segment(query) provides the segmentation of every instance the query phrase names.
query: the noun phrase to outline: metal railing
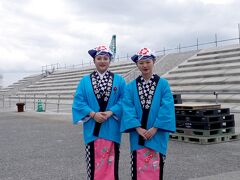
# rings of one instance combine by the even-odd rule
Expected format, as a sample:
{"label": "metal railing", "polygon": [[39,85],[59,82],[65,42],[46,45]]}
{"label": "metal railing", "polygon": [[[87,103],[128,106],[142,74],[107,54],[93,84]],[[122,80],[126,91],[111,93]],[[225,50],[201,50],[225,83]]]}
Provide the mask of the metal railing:
{"label": "metal railing", "polygon": [[[66,99],[70,101],[70,103],[65,103],[63,98],[61,97],[64,95],[66,95],[67,94],[56,94],[54,98],[53,97],[49,97],[49,95],[54,95],[52,94],[36,93],[38,94],[25,94],[21,96],[19,95],[15,95],[17,96],[10,95],[0,94],[0,109],[11,109],[16,108],[16,103],[18,103],[20,102],[25,104],[24,109],[27,110],[27,109],[37,111],[38,101],[39,100],[40,100],[43,106],[44,111],[49,111],[47,110],[53,111],[60,112],[61,106],[68,106],[67,111],[70,111],[71,109],[72,102],[74,95],[75,94],[71,94],[72,96],[72,98],[70,98]],[[69,92],[67,95],[70,95]]]}
{"label": "metal railing", "polygon": [[[217,33],[214,34],[214,40],[207,42],[200,43],[199,39],[198,37],[194,43],[194,44],[185,46],[180,43],[177,44],[176,47],[172,48],[167,48],[163,47],[163,48],[164,49],[155,51],[158,56],[163,55],[165,55],[171,53],[179,53],[188,50],[201,50],[199,49],[205,46],[212,45],[209,47],[218,47],[224,43],[232,44],[233,40],[236,44],[240,44],[240,24],[238,24],[238,37],[225,39],[219,39]],[[47,72],[51,72],[57,69],[72,69],[84,67],[93,65],[93,64],[92,60],[87,62],[86,63],[83,59],[81,64],[71,65],[60,65],[59,63],[42,66],[42,74],[46,73]],[[127,60],[130,58],[129,53],[128,53],[124,56],[116,56],[115,61],[116,62]]]}
{"label": "metal railing", "polygon": [[190,95],[188,94],[199,95],[211,95],[215,96],[215,103],[218,104],[219,104],[219,95],[234,95],[239,94],[240,96],[240,92],[235,92],[237,91],[233,92],[226,92],[212,91],[200,92],[196,91],[198,92],[194,91],[173,91],[174,94],[186,94]]}
{"label": "metal railing", "polygon": [[[62,98],[62,96],[67,94],[59,94],[55,95],[56,97],[57,98],[49,97],[49,96],[54,94],[50,94],[39,93],[35,94],[24,94],[23,96],[17,95],[18,96],[6,95],[0,94],[0,108],[5,109],[10,109],[15,107],[16,103],[20,102],[25,103],[25,110],[30,109],[36,111],[37,103],[38,105],[38,100],[41,100],[43,104],[43,108],[46,112],[48,110],[53,111],[60,112],[60,107],[64,105],[68,106],[67,111],[71,111],[71,107],[73,98],[75,94],[70,94],[72,95],[72,99],[68,97],[68,100],[72,102],[71,103],[64,103],[64,101]],[[217,104],[219,104],[219,96],[224,95],[240,95],[240,90],[238,93],[237,91],[231,92],[227,92],[209,91],[205,92],[187,91],[173,91],[173,94],[190,95],[211,95],[214,97],[216,105]],[[207,104],[208,100],[206,100]]]}

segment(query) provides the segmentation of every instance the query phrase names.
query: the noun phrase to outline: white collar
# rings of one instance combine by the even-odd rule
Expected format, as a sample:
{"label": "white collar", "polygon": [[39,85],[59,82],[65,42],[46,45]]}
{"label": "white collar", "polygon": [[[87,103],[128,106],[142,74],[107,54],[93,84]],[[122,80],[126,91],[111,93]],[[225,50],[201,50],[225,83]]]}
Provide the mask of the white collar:
{"label": "white collar", "polygon": [[108,70],[108,69],[103,73],[102,74],[97,70],[96,70],[98,74],[100,77],[100,79],[102,79]]}

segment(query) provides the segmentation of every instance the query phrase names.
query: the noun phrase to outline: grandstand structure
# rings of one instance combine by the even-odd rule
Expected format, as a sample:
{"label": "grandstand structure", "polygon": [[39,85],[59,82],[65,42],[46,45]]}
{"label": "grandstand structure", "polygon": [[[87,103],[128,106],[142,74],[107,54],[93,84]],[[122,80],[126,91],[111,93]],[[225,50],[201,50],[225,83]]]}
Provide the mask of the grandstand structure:
{"label": "grandstand structure", "polygon": [[[155,66],[154,72],[169,80],[173,93],[177,93],[182,95],[183,103],[220,103],[225,107],[230,107],[232,111],[239,112],[240,108],[240,45],[232,45],[223,47],[207,48],[202,50],[198,50],[186,52],[176,53],[158,56]],[[25,102],[27,109],[31,109],[35,110],[38,100],[41,100],[44,104],[44,108],[48,111],[70,112],[73,98],[76,87],[79,81],[84,75],[89,74],[94,70],[94,65],[75,69],[56,70],[50,74],[41,74],[29,76],[10,86],[0,90],[1,97],[4,102],[0,104],[0,108],[4,106],[6,108],[16,108],[15,103],[20,101]],[[139,73],[135,64],[129,60],[124,60],[126,61],[114,62],[110,65],[110,70],[123,76],[127,82],[137,77]]]}
{"label": "grandstand structure", "polygon": [[237,111],[239,110],[240,102],[240,45],[231,45],[227,46],[218,48],[210,48],[202,50],[181,64],[164,75],[164,77],[168,79],[171,86],[173,92],[182,94],[183,102],[214,103],[220,103],[224,107],[229,107],[232,111],[236,110]]}

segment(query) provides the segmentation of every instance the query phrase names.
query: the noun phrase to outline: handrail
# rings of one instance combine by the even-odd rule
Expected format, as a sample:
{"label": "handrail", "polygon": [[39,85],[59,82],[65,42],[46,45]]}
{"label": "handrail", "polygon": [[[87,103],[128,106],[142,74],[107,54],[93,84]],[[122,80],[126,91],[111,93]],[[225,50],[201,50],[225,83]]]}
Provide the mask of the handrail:
{"label": "handrail", "polygon": [[204,94],[215,95],[215,103],[218,104],[218,96],[222,94],[229,94],[231,95],[240,94],[240,90],[239,92],[235,91],[231,92],[225,92],[221,91],[223,92],[219,91],[221,92],[217,91],[207,91],[203,92],[191,91],[173,91],[173,94]]}
{"label": "handrail", "polygon": [[[175,52],[177,51],[179,53],[183,50],[187,49],[186,50],[190,49],[193,50],[192,47],[195,50],[199,50],[200,46],[209,45],[213,44],[216,47],[218,47],[220,43],[234,41],[238,41],[238,44],[240,44],[240,25],[238,28],[239,33],[239,37],[224,39],[218,40],[218,37],[216,33],[215,32],[214,39],[213,41],[212,41],[200,43],[198,37],[196,40],[196,44],[181,46],[181,43],[178,43],[176,47],[172,48],[167,48],[163,47],[163,48],[164,49],[155,51],[156,54],[159,55],[166,55],[166,53]],[[46,71],[50,70],[51,71],[57,69],[74,69],[78,67],[85,67],[93,64],[91,60],[85,63],[83,59],[81,64],[71,65],[66,66],[68,65],[61,66],[59,63],[42,66],[42,74]],[[115,58],[115,61],[119,62],[130,58],[129,53],[128,53],[124,56],[117,56],[117,58]],[[51,68],[48,68],[49,67]]]}
{"label": "handrail", "polygon": [[[44,101],[45,109],[48,103],[49,104],[56,104],[57,106],[57,110],[59,113],[59,107],[61,104],[64,105],[68,105],[70,104],[62,103],[61,100],[61,95],[69,95],[74,96],[74,93],[64,93],[58,94],[54,93],[35,93],[31,94],[27,93],[23,93],[20,98],[20,94],[16,94],[15,98],[13,95],[0,94],[0,101],[2,101],[2,105],[4,109],[5,107],[5,103],[7,100],[8,98],[9,104],[8,102],[9,106],[11,106],[11,102],[10,99],[15,99],[19,102],[22,98],[26,105],[27,103],[27,99],[33,99],[34,109],[35,110],[36,99],[43,99]],[[176,94],[203,94],[214,95],[215,97],[215,103],[218,104],[219,99],[219,95],[228,94],[232,95],[239,94],[240,94],[240,91],[225,92],[217,91],[195,91],[174,91],[171,93]],[[53,95],[54,94],[57,96],[57,103],[52,102],[48,102],[49,98],[49,95]],[[42,95],[41,97],[37,97],[40,95]]]}

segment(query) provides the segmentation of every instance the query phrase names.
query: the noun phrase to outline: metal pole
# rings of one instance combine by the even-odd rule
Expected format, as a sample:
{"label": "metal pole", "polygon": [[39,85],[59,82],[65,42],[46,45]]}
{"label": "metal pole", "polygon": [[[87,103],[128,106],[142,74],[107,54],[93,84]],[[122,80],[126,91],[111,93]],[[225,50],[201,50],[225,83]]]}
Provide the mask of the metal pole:
{"label": "metal pole", "polygon": [[214,95],[216,96],[215,103],[218,104],[218,92],[214,91]]}
{"label": "metal pole", "polygon": [[198,37],[197,40],[197,51],[199,47]]}
{"label": "metal pole", "polygon": [[27,104],[26,97],[26,93],[25,95],[25,111],[26,109]]}
{"label": "metal pole", "polygon": [[57,108],[57,112],[59,112],[60,99],[60,94],[58,94],[58,101]]}
{"label": "metal pole", "polygon": [[11,95],[9,95],[9,108],[11,108]]}
{"label": "metal pole", "polygon": [[239,37],[239,45],[240,43],[240,22],[238,25]]}
{"label": "metal pole", "polygon": [[4,104],[5,98],[4,94],[3,97],[3,110],[5,107],[5,102]]}
{"label": "metal pole", "polygon": [[180,42],[178,47],[179,49],[179,54],[180,52],[181,46]]}
{"label": "metal pole", "polygon": [[45,113],[47,109],[47,94],[45,94]]}
{"label": "metal pole", "polygon": [[217,48],[217,34],[215,32],[215,42]]}
{"label": "metal pole", "polygon": [[35,110],[36,98],[36,96],[35,98],[36,94],[34,94],[34,103],[33,101],[34,105],[34,112]]}
{"label": "metal pole", "polygon": [[164,51],[166,51],[165,48],[164,46],[163,51],[164,56],[166,52]]}

